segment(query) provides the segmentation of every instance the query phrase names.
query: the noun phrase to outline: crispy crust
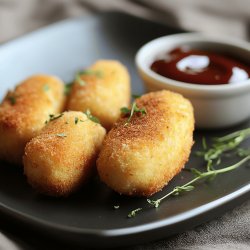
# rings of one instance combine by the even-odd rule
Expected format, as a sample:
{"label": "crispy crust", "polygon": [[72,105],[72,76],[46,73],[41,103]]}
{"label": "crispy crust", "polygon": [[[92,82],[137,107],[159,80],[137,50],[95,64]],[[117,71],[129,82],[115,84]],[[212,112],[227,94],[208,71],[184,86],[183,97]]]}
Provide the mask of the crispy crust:
{"label": "crispy crust", "polygon": [[45,124],[45,122],[48,118],[50,114],[61,112],[64,107],[64,85],[62,81],[56,77],[44,75],[36,75],[27,79],[17,86],[14,91],[9,91],[0,106],[0,159],[12,163],[20,165],[22,162],[22,157],[24,150],[25,144],[39,132]]}
{"label": "crispy crust", "polygon": [[192,106],[189,101],[180,95],[172,92],[163,90],[163,91],[150,93],[143,96],[136,101],[139,108],[145,107],[148,113],[144,116],[138,113],[135,114],[128,125],[124,126],[128,118],[123,116],[118,120],[114,127],[108,134],[105,140],[100,154],[97,163],[98,172],[102,181],[116,191],[122,194],[137,196],[149,196],[160,190],[178,173],[179,173],[188,159],[193,142],[194,119]]}
{"label": "crispy crust", "polygon": [[90,109],[92,114],[100,119],[101,123],[105,128],[109,130],[115,122],[120,116],[120,108],[129,105],[130,99],[130,78],[127,69],[122,64],[117,61],[107,60],[99,60],[88,69],[94,72],[98,72],[102,75],[89,74],[91,75],[82,75],[81,78],[86,84],[83,86],[76,82],[72,88],[67,107],[68,110],[87,111],[85,110]]}
{"label": "crispy crust", "polygon": [[[67,196],[76,190],[88,180],[94,169],[96,159],[106,132],[104,128],[88,119],[82,112],[72,112],[64,112],[62,116],[50,122],[37,137],[33,138],[25,147],[25,153],[23,158],[24,166],[24,172],[27,177],[28,182],[39,192],[51,196]],[[77,116],[78,121],[76,124],[75,120]]]}

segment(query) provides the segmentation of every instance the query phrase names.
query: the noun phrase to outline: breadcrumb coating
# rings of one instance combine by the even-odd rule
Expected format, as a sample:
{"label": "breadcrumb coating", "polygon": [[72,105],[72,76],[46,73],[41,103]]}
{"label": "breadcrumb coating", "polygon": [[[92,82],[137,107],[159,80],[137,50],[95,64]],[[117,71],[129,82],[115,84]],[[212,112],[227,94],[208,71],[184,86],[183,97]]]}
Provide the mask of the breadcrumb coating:
{"label": "breadcrumb coating", "polygon": [[67,196],[76,190],[88,180],[95,167],[95,162],[103,140],[106,133],[105,129],[100,125],[88,119],[86,115],[81,112],[69,111],[71,112],[64,112],[60,117],[49,122],[44,128],[38,136],[33,138],[25,147],[25,153],[23,158],[24,168],[24,172],[27,177],[28,182],[39,192],[51,196]]}
{"label": "breadcrumb coating", "polygon": [[65,104],[64,89],[64,85],[62,81],[56,77],[45,75],[36,75],[27,79],[17,86],[13,91],[9,91],[0,105],[0,159],[12,163],[19,165],[22,163],[22,158],[24,151],[24,147],[29,140],[38,134],[40,130],[44,127],[45,121],[49,118],[49,114],[57,113],[62,111]]}
{"label": "breadcrumb coating", "polygon": [[193,108],[190,102],[181,95],[168,91],[165,90],[146,94],[136,100],[138,108],[145,108],[147,113],[144,115],[138,112],[135,112],[130,122],[126,125],[128,117],[123,115],[117,122],[107,136],[105,140],[97,162],[97,168],[101,180],[118,193],[133,196],[150,196],[159,191],[177,174],[181,171],[189,157],[193,141],[194,119]]}
{"label": "breadcrumb coating", "polygon": [[130,78],[127,70],[124,65],[117,61],[111,60],[99,60],[89,68],[86,70],[87,74],[82,74],[80,77],[83,81],[81,85],[77,80],[73,85],[67,106],[67,110],[85,111],[89,108],[92,114],[100,119],[101,123],[105,128],[109,130],[120,116],[120,108],[124,106],[128,106],[130,101]]}

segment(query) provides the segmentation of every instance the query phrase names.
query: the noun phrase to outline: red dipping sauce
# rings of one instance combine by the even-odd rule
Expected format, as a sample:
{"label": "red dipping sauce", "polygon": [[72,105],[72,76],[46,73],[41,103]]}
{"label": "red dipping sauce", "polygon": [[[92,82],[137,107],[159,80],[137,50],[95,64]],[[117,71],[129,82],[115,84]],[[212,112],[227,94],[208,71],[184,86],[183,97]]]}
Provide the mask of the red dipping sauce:
{"label": "red dipping sauce", "polygon": [[205,51],[196,49],[190,49],[186,47],[181,47],[173,50],[168,53],[162,57],[162,59],[157,60],[152,63],[151,68],[153,71],[165,77],[175,80],[183,82],[199,84],[210,85],[228,84],[232,84],[243,81],[249,79],[250,75],[250,66],[244,63],[239,60],[232,57],[214,52]]}

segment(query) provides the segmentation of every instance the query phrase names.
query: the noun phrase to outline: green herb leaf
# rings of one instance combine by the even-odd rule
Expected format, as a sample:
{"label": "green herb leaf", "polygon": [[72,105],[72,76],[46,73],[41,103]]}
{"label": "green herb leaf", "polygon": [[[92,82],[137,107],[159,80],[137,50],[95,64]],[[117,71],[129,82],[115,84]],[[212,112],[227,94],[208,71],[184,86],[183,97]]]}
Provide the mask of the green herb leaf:
{"label": "green herb leaf", "polygon": [[49,123],[49,122],[57,119],[63,116],[65,114],[63,113],[57,115],[51,114],[49,114],[49,120],[47,120],[46,119],[45,124]]}
{"label": "green herb leaf", "polygon": [[56,136],[61,137],[66,137],[68,136],[64,133],[59,133],[57,134],[56,135]]}
{"label": "green herb leaf", "polygon": [[183,192],[188,192],[193,190],[194,188],[194,186],[190,185],[184,185],[182,186],[176,186],[174,189],[173,195],[178,195]]}
{"label": "green herb leaf", "polygon": [[93,75],[99,78],[103,77],[103,72],[98,70],[96,70],[98,71],[94,70],[86,69],[88,70],[79,71],[78,74],[81,75]]}
{"label": "green herb leaf", "polygon": [[7,97],[11,105],[17,104],[16,103],[16,97],[13,95],[11,95]]}
{"label": "green herb leaf", "polygon": [[131,110],[126,107],[123,107],[120,109],[121,113],[125,114],[127,114],[125,115],[130,114],[128,119],[127,120],[125,124],[125,126],[130,122],[132,118],[135,113],[142,113],[140,114],[145,115],[147,113],[145,108],[138,108],[136,102],[134,101],[132,105]]}
{"label": "green herb leaf", "polygon": [[98,118],[92,115],[89,109],[87,109],[84,113],[87,117],[88,119],[96,123],[100,124],[100,122]]}
{"label": "green herb leaf", "polygon": [[78,83],[81,86],[85,86],[86,84],[86,82],[80,77],[83,75],[94,75],[100,78],[103,76],[103,72],[99,71],[87,70],[82,70],[84,71],[80,71],[75,74],[74,81],[71,82],[67,84],[65,84],[64,94],[67,95],[69,95],[71,91],[72,87],[74,83]]}
{"label": "green herb leaf", "polygon": [[207,145],[206,138],[204,137],[202,137],[202,145],[204,150],[207,150]]}
{"label": "green herb leaf", "polygon": [[120,109],[121,113],[126,114],[128,114],[132,111],[126,107],[123,107]]}
{"label": "green herb leaf", "polygon": [[132,94],[132,97],[135,99],[142,97],[140,96],[142,95]]}
{"label": "green herb leaf", "polygon": [[45,92],[49,91],[50,87],[49,89],[49,85],[45,84],[44,86],[43,84],[43,89]]}
{"label": "green herb leaf", "polygon": [[128,218],[130,218],[135,217],[137,213],[141,210],[142,210],[142,208],[138,208],[134,210],[133,210],[128,214]]}
{"label": "green herb leaf", "polygon": [[76,82],[81,86],[87,85],[86,84],[86,82],[85,81],[81,79],[81,75],[79,74],[80,73],[76,74],[75,78],[75,82]]}
{"label": "green herb leaf", "polygon": [[64,93],[67,97],[70,93],[73,85],[73,82],[71,82],[64,85]]}
{"label": "green herb leaf", "polygon": [[75,124],[77,124],[79,120],[79,118],[77,117],[75,117]]}
{"label": "green herb leaf", "polygon": [[160,204],[161,201],[159,200],[155,200],[147,199],[147,202],[152,205],[156,208],[158,208]]}
{"label": "green herb leaf", "polygon": [[77,74],[75,76],[75,82],[76,82],[81,86],[85,86],[86,84],[86,83],[81,77],[81,76],[86,75],[93,75],[99,78],[101,78],[103,75],[104,74],[100,71],[88,70],[85,70],[77,72]]}
{"label": "green herb leaf", "polygon": [[211,146],[208,150],[205,139],[204,138],[202,142],[203,146],[203,151],[199,151],[195,153],[197,154],[195,155],[203,157],[205,161],[207,164],[207,170],[213,170],[213,165],[217,165],[220,164],[221,158],[221,157],[224,153],[229,152],[235,149],[245,140],[250,137],[250,128],[240,130],[227,135],[226,136],[214,138],[213,141],[212,148]]}
{"label": "green herb leaf", "polygon": [[50,121],[56,120],[57,119],[63,116],[64,114],[65,113],[61,113],[57,115],[51,114],[49,115],[50,119]]}
{"label": "green herb leaf", "polygon": [[202,173],[202,172],[194,168],[192,168],[190,169],[192,173],[196,176],[200,176]]}
{"label": "green herb leaf", "polygon": [[250,148],[244,149],[246,148],[239,148],[237,151],[238,156],[242,157],[249,156],[250,154]]}

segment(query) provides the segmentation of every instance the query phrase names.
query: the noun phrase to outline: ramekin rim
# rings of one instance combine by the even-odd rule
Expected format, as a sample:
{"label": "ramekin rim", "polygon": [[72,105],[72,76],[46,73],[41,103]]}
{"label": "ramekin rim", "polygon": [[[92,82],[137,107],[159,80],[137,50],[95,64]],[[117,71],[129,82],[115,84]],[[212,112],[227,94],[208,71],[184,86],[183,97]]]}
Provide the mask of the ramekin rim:
{"label": "ramekin rim", "polygon": [[[200,41],[218,43],[222,43],[226,45],[238,47],[245,50],[250,52],[250,44],[246,41],[238,39],[227,37],[229,36],[222,36],[205,34],[197,32],[193,32],[191,33],[181,33],[159,37],[148,42],[141,47],[137,52],[135,56],[135,63],[138,69],[140,70],[150,78],[162,83],[162,84],[169,85],[187,90],[197,91],[216,92],[223,92],[227,93],[231,91],[238,90],[244,90],[250,88],[250,78],[244,81],[233,84],[210,85],[196,84],[178,81],[173,79],[162,76],[156,73],[148,67],[145,63],[143,64],[142,58],[147,48],[153,44],[166,39],[169,40],[169,39],[178,38],[186,39],[186,41],[195,39],[199,42]],[[152,57],[156,55],[152,51]],[[184,39],[183,44],[186,43]]]}

